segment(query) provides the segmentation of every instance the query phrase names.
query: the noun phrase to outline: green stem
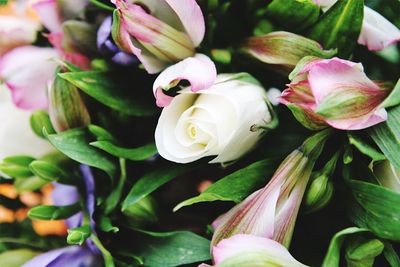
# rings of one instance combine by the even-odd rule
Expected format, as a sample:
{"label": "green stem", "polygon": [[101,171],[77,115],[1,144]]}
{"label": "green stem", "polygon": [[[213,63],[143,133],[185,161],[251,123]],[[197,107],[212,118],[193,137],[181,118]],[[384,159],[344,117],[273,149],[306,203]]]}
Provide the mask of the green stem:
{"label": "green stem", "polygon": [[90,0],[91,3],[103,9],[110,11],[114,11],[114,8],[107,5],[97,0]]}
{"label": "green stem", "polygon": [[110,252],[105,248],[99,239],[95,234],[92,234],[90,237],[91,239],[97,247],[101,252],[103,256],[104,260],[105,267],[115,267],[114,261],[112,256]]}

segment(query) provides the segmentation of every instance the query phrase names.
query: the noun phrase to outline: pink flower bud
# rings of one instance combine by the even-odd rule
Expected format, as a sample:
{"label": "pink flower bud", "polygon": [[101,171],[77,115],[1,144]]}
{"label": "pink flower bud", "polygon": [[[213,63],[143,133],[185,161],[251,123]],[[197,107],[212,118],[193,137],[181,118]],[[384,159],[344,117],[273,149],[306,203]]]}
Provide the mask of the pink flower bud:
{"label": "pink flower bud", "polygon": [[157,73],[169,65],[191,56],[195,55],[195,49],[201,42],[204,36],[205,30],[205,24],[202,12],[195,0],[171,0],[149,1],[141,1],[140,4],[136,3],[131,3],[124,0],[112,0],[118,9],[114,12],[113,29],[113,37],[118,46],[126,52],[135,54],[149,73]]}
{"label": "pink flower bud", "polygon": [[389,91],[382,87],[382,85],[372,81],[365,75],[361,64],[335,58],[330,59],[304,58],[298,65],[294,71],[290,74],[291,82],[281,96],[281,102],[289,107],[296,118],[300,122],[306,127],[310,129],[319,129],[329,125],[334,128],[346,130],[357,130],[366,128],[374,125],[386,120],[387,116],[386,110],[380,105],[387,95]]}

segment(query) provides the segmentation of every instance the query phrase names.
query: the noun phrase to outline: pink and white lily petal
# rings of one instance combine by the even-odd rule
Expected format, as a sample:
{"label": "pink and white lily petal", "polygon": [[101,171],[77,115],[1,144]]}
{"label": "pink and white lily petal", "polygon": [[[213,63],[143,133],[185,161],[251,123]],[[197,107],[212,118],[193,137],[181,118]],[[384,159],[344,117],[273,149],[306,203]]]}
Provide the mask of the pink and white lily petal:
{"label": "pink and white lily petal", "polygon": [[90,59],[84,55],[80,53],[72,51],[68,51],[63,47],[62,42],[64,38],[64,36],[62,32],[53,32],[49,34],[48,33],[47,37],[49,41],[58,52],[61,58],[81,68],[81,69],[88,70],[91,68],[90,65]]}
{"label": "pink and white lily petal", "polygon": [[24,45],[28,45],[36,40],[37,31],[40,29],[40,24],[28,19],[10,16],[0,16],[0,56],[5,53],[16,47]]}
{"label": "pink and white lily petal", "polygon": [[286,248],[276,241],[266,238],[251,235],[239,234],[223,240],[213,247],[212,252],[214,257],[215,267],[234,258],[238,259],[247,254],[254,255],[253,261],[254,259],[265,264],[256,266],[274,266],[297,267],[305,267],[307,266],[299,262],[290,254]]}
{"label": "pink and white lily petal", "polygon": [[51,32],[61,32],[62,30],[62,20],[60,12],[57,5],[57,0],[39,0],[34,2],[32,6],[40,18],[42,24]]}
{"label": "pink and white lily petal", "polygon": [[175,11],[187,33],[191,39],[194,45],[197,46],[201,43],[204,37],[205,31],[205,24],[204,17],[200,8],[196,1],[197,0],[165,0],[174,11]]}
{"label": "pink and white lily petal", "polygon": [[46,108],[48,104],[46,92],[47,82],[54,77],[54,74],[58,64],[54,59],[58,58],[58,54],[56,50],[51,48],[42,48],[31,46],[23,46],[15,49],[5,54],[0,60],[0,78],[12,92],[13,103],[20,108],[31,110]]}
{"label": "pink and white lily petal", "polygon": [[162,107],[168,106],[172,99],[172,97],[166,96],[164,92],[175,86],[182,80],[187,80],[190,84],[190,89],[194,92],[208,88],[213,84],[216,79],[217,74],[215,65],[210,58],[202,54],[197,54],[193,57],[189,57],[173,65],[164,70],[156,79],[153,85],[153,91],[156,101],[157,106]]}
{"label": "pink and white lily petal", "polygon": [[381,91],[381,89],[366,76],[360,63],[356,63],[336,58],[331,58],[333,59],[318,61],[320,62],[314,64],[310,70],[308,76],[308,81],[316,103],[319,104],[323,99],[325,97],[337,89],[338,85],[353,86],[357,88],[361,86],[370,90],[377,90]]}
{"label": "pink and white lily petal", "polygon": [[337,120],[331,120],[327,119],[326,122],[327,123],[331,126],[337,129],[348,130],[357,130],[364,129],[385,121],[387,120],[387,111],[383,108],[375,110],[372,114],[368,114],[361,117]]}
{"label": "pink and white lily petal", "polygon": [[382,50],[386,47],[400,41],[400,30],[383,16],[369,7],[365,6],[364,9],[364,18],[361,32],[357,43],[367,46],[369,50],[373,51],[377,51]]}

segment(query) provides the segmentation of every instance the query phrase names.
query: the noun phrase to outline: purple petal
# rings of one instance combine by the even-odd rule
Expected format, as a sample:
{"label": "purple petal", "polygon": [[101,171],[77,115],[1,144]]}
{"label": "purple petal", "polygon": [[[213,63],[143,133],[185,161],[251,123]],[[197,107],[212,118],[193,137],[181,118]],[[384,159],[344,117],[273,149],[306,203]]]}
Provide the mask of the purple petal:
{"label": "purple petal", "polygon": [[[79,199],[79,194],[77,189],[73,186],[60,184],[58,183],[54,183],[54,189],[52,193],[52,198],[54,205],[60,206],[69,205],[76,203]],[[69,229],[77,227],[81,225],[83,215],[81,211],[65,220],[67,225]]]}
{"label": "purple petal", "polygon": [[111,34],[112,23],[112,19],[109,15],[109,17],[106,17],[99,28],[97,32],[97,45],[100,50],[103,45],[109,38]]}

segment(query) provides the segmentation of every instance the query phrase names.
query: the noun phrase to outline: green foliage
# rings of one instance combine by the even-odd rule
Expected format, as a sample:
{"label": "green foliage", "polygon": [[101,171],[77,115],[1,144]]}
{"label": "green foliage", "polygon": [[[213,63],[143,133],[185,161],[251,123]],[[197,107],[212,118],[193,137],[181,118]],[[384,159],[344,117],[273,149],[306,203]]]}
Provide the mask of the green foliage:
{"label": "green foliage", "polygon": [[220,200],[221,201],[231,201],[238,203],[257,189],[257,187],[261,186],[266,183],[273,173],[277,164],[277,160],[268,159],[258,161],[231,174],[221,179],[214,183],[198,196],[186,200],[178,204],[173,210],[176,211],[186,206],[201,202],[208,202]]}
{"label": "green foliage", "polygon": [[337,1],[336,4],[329,9],[312,28],[310,32],[309,37],[321,43],[325,49],[336,48],[340,57],[349,57],[356,45],[361,29],[363,18],[364,0],[343,0],[341,1]]}
{"label": "green foliage", "polygon": [[80,211],[81,207],[79,203],[63,206],[59,206],[43,205],[35,207],[29,210],[28,215],[29,217],[33,219],[48,220],[59,220],[68,218]]}

